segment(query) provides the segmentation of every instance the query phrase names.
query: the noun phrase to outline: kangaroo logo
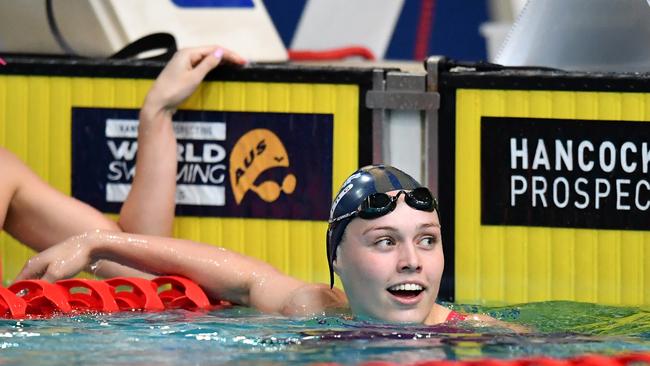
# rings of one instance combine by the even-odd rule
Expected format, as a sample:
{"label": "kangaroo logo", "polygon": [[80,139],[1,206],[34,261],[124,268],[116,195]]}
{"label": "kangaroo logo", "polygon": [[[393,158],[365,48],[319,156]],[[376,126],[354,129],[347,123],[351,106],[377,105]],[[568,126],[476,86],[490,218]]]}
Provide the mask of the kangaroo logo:
{"label": "kangaroo logo", "polygon": [[280,186],[276,181],[268,180],[255,185],[255,181],[260,174],[269,169],[276,167],[289,167],[289,157],[283,144],[276,134],[267,129],[254,129],[243,135],[235,144],[230,155],[229,166],[230,180],[236,203],[239,205],[248,191],[253,191],[263,200],[267,202],[275,202],[283,191],[286,195],[294,193],[297,182],[296,177],[290,173],[285,176]]}

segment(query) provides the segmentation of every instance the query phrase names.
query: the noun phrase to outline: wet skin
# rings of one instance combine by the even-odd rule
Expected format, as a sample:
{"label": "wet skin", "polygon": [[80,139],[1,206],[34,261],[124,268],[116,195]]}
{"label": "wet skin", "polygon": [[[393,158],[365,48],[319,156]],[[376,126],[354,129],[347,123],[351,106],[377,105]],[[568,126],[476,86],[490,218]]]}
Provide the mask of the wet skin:
{"label": "wet skin", "polygon": [[[377,219],[365,220],[358,218],[352,220],[346,229],[343,239],[337,250],[337,258],[335,262],[335,270],[341,279],[353,313],[391,322],[424,323],[436,323],[448,313],[448,309],[435,304],[444,267],[444,258],[440,226],[437,213],[417,210],[407,205],[402,194],[394,211]],[[388,194],[394,195],[399,191],[393,191]]]}

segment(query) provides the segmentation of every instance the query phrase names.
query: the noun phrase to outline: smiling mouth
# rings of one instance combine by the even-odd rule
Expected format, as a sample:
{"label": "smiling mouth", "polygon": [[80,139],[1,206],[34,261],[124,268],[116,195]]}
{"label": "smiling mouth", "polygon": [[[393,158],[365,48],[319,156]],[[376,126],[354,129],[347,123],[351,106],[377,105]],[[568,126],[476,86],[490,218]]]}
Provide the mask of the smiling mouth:
{"label": "smiling mouth", "polygon": [[426,289],[419,284],[409,283],[404,283],[387,288],[387,291],[393,295],[399,298],[412,298],[416,297]]}

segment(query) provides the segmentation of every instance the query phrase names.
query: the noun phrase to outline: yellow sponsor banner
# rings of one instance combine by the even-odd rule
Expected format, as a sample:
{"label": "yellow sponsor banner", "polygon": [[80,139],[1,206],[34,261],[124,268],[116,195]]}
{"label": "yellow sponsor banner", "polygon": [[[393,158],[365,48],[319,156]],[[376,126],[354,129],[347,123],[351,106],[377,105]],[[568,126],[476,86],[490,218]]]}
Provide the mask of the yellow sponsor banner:
{"label": "yellow sponsor banner", "polygon": [[[71,194],[72,124],[72,111],[86,108],[109,109],[138,109],[153,80],[137,79],[7,75],[0,75],[0,141],[0,145],[16,154],[47,182],[64,193]],[[216,81],[204,82],[197,91],[180,109],[190,111],[218,111],[233,112],[322,114],[331,115],[333,120],[332,143],[331,191],[326,194],[331,197],[348,174],[358,167],[359,115],[359,86],[352,84]],[[183,216],[176,219],[174,225],[174,236],[208,243],[228,248],[265,260],[289,274],[306,280],[327,282],[329,278],[325,252],[326,222],[321,220],[303,220],[224,217]],[[0,252],[5,282],[13,278],[33,252],[10,237],[5,231],[0,236]],[[268,182],[258,185],[250,184],[236,193],[239,200],[253,195],[272,202],[278,194],[290,195],[304,179],[294,171],[276,184]],[[274,134],[267,131],[257,131],[247,138],[251,140],[260,136],[270,139]],[[271,141],[269,151],[284,152],[281,142]]]}
{"label": "yellow sponsor banner", "polygon": [[458,89],[456,93],[455,168],[455,298],[457,302],[518,303],[553,300],[570,300],[607,304],[650,305],[650,182],[650,93]]}

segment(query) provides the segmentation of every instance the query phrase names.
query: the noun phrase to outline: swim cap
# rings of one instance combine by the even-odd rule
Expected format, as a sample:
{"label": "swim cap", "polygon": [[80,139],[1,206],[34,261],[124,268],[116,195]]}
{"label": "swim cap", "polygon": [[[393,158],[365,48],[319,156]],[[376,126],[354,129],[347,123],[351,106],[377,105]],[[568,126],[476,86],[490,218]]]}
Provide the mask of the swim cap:
{"label": "swim cap", "polygon": [[[365,198],[374,193],[384,193],[396,190],[410,190],[423,186],[409,175],[395,167],[383,165],[370,165],[361,168],[348,177],[343,184],[332,204],[329,219],[330,221],[338,217],[356,210]],[[329,223],[327,235],[327,253],[330,275],[330,284],[333,288],[334,278],[333,262],[336,258],[336,250],[343,236],[346,227],[354,217],[350,217],[330,224]]]}

